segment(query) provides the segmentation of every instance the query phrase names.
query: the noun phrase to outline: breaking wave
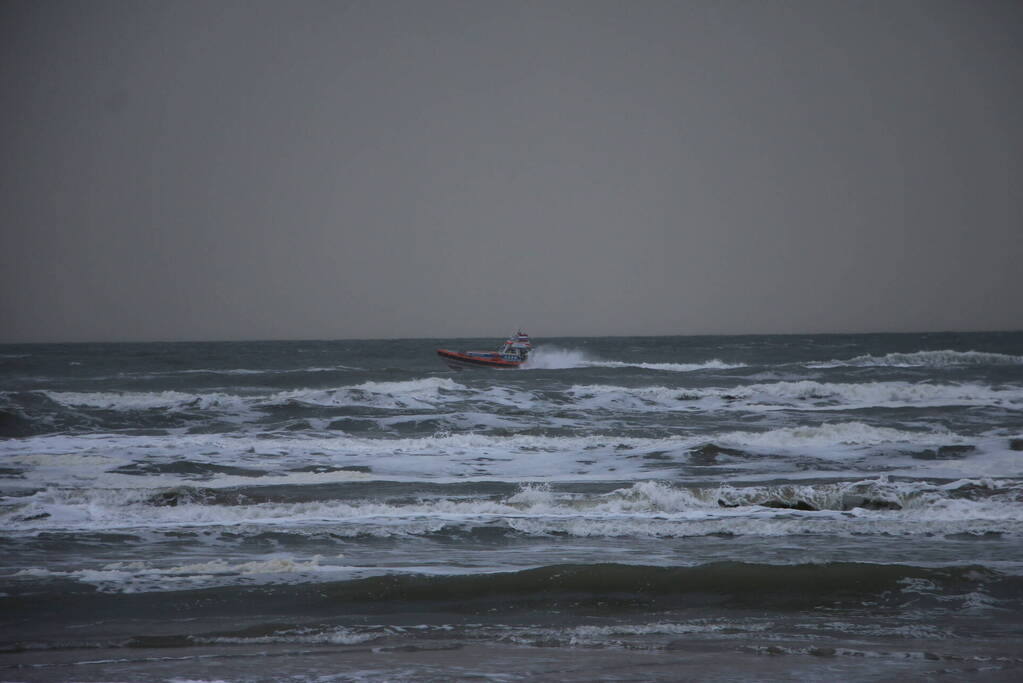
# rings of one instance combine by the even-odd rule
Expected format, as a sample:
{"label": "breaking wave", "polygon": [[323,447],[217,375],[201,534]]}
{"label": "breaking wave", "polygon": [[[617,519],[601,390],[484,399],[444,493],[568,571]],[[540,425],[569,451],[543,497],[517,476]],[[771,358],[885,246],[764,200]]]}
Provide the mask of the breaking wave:
{"label": "breaking wave", "polygon": [[823,447],[841,445],[871,445],[901,443],[918,445],[938,441],[945,443],[963,441],[961,437],[946,431],[928,431],[918,432],[870,425],[862,422],[851,421],[810,426],[787,427],[761,432],[735,432],[719,435],[718,439],[724,443],[733,443],[751,447],[771,449],[784,449],[804,447]]}
{"label": "breaking wave", "polygon": [[1023,387],[993,388],[987,385],[971,384],[942,384],[899,382],[829,383],[805,381],[754,384],[732,387],[672,388],[663,386],[627,387],[604,385],[576,385],[567,390],[568,395],[585,407],[635,411],[701,409],[737,409],[748,410],[790,408],[805,410],[828,410],[882,407],[959,406],[983,405],[1017,407],[1023,404]]}
{"label": "breaking wave", "polygon": [[193,369],[170,371],[162,373],[150,373],[150,376],[170,375],[181,374],[244,375],[318,373],[349,371],[360,371],[364,368],[337,364],[332,366],[283,369],[248,369],[244,368],[228,369]]}
{"label": "breaking wave", "polygon": [[244,413],[252,409],[275,405],[302,404],[326,406],[361,405],[383,408],[429,407],[447,392],[464,392],[469,388],[448,378],[432,378],[394,382],[370,382],[331,389],[302,389],[259,395],[240,395],[217,392],[207,393],[191,393],[175,391],[149,392],[32,392],[45,396],[59,404],[69,407],[82,407],[117,411],[177,410],[198,410],[225,413]]}
{"label": "breaking wave", "polygon": [[936,367],[990,365],[1016,365],[1023,364],[1023,356],[973,351],[937,350],[939,351],[920,351],[909,353],[892,353],[882,356],[864,355],[845,360],[835,360],[807,363],[807,367],[819,368],[852,367]]}
{"label": "breaking wave", "polygon": [[220,559],[194,563],[161,567],[145,561],[124,561],[108,563],[95,568],[65,571],[41,567],[30,567],[18,571],[10,578],[68,579],[96,586],[101,590],[126,593],[181,590],[218,582],[217,580],[244,578],[264,583],[295,582],[319,574],[335,573],[340,569],[329,565],[321,566],[322,556],[314,556],[306,561],[279,556],[233,564]]}
{"label": "breaking wave", "polygon": [[[998,388],[976,384],[943,384],[899,382],[833,383],[806,380],[725,387],[675,388],[663,386],[626,387],[610,385],[575,385],[563,391],[565,396],[581,408],[638,411],[691,408],[752,410],[775,407],[809,409],[848,409],[874,407],[988,405],[1015,408],[1023,403],[1023,388],[1010,386]],[[357,385],[327,389],[304,389],[248,396],[223,393],[151,392],[37,392],[64,407],[120,411],[199,411],[243,414],[253,409],[292,405],[336,407],[363,406],[385,409],[432,409],[441,404],[471,400],[543,410],[550,399],[559,400],[557,392],[549,392],[544,396],[497,387],[473,388],[450,378],[432,378],[400,382],[368,382]]]}
{"label": "breaking wave", "polygon": [[324,406],[362,405],[383,408],[429,408],[436,402],[443,398],[445,394],[468,392],[470,388],[449,378],[430,377],[422,379],[393,382],[366,382],[358,385],[324,390],[303,389],[276,393],[258,402],[263,405],[285,404],[290,402]]}
{"label": "breaking wave", "polygon": [[[490,528],[532,536],[559,534],[580,537],[685,537],[724,534],[732,536],[772,536],[802,534],[910,536],[936,534],[1023,533],[1018,485],[1011,480],[962,480],[946,484],[892,482],[883,478],[830,484],[686,487],[659,481],[645,481],[604,493],[577,494],[544,484],[522,485],[519,490],[502,496],[404,500],[326,499],[304,502],[257,502],[242,492],[232,494],[196,491],[192,496],[170,491],[110,489],[85,492],[51,488],[25,497],[0,511],[0,521],[8,531],[47,532],[177,531],[189,528],[229,528],[234,533],[258,535],[269,529],[298,535],[326,531],[334,538],[448,535],[469,529]],[[317,570],[316,565],[277,559],[230,565],[218,560],[174,571],[187,574],[229,575]],[[106,570],[139,574],[138,567],[119,565]]]}
{"label": "breaking wave", "polygon": [[247,407],[244,397],[221,393],[190,393],[175,391],[149,392],[57,392],[45,391],[39,392],[60,404],[73,407],[85,407],[119,411],[160,410],[173,409],[182,410],[186,409],[232,411],[244,411]]}

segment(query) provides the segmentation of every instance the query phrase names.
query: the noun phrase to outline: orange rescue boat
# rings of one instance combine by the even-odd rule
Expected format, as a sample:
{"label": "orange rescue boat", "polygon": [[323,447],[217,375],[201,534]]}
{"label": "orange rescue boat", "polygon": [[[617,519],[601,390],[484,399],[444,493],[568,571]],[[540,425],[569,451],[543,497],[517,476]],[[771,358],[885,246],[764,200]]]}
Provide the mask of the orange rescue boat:
{"label": "orange rescue boat", "polygon": [[532,346],[528,335],[520,331],[506,340],[498,351],[456,351],[438,348],[437,353],[448,366],[456,370],[484,367],[503,369],[517,368],[527,360]]}

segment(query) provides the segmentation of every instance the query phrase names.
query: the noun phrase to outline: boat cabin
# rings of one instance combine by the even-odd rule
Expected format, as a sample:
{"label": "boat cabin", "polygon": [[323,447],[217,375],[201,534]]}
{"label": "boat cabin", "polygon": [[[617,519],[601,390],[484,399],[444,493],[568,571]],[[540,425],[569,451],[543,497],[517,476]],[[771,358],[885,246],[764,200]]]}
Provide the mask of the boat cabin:
{"label": "boat cabin", "polygon": [[520,331],[506,340],[499,351],[500,357],[504,360],[516,362],[523,362],[527,359],[532,346],[528,336]]}

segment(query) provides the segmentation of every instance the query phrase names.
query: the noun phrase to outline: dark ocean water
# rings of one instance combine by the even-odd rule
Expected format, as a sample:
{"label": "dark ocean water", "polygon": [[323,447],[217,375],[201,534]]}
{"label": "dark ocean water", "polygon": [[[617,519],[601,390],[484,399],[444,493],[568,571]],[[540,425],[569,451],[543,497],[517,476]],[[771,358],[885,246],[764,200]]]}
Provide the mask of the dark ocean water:
{"label": "dark ocean water", "polygon": [[537,680],[875,680],[911,678],[1023,680],[1023,333],[943,334],[534,339],[538,349],[526,370],[451,372],[432,353],[437,346],[492,348],[495,339],[138,344],[0,345],[0,680],[142,681]]}

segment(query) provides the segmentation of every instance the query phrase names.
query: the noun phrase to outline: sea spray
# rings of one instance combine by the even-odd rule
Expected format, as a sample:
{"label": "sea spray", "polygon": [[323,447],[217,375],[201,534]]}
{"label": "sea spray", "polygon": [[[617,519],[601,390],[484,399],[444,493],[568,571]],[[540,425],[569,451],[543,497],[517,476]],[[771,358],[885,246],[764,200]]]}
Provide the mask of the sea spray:
{"label": "sea spray", "polygon": [[522,369],[529,370],[555,370],[580,368],[589,366],[598,361],[591,355],[583,350],[564,348],[548,345],[538,345],[532,352],[526,362],[522,365]]}

